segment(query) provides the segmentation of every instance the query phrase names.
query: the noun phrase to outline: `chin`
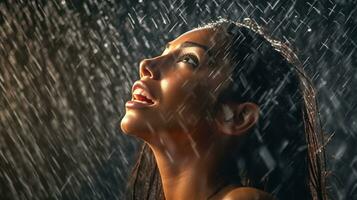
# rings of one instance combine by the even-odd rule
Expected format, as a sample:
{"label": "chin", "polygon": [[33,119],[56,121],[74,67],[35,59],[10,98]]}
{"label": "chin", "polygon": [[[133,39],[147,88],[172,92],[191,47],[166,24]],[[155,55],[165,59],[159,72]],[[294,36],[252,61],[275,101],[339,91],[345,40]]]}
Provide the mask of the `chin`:
{"label": "chin", "polygon": [[126,116],[124,116],[121,121],[120,126],[121,129],[123,133],[128,134],[129,132],[128,131],[128,127],[127,122],[128,124],[128,118],[127,120]]}
{"label": "chin", "polygon": [[139,124],[137,119],[136,119],[135,115],[129,114],[127,113],[122,119],[120,125],[120,127],[123,132],[124,133],[130,135],[134,135],[135,131],[136,132],[135,130]]}
{"label": "chin", "polygon": [[120,125],[120,127],[123,133],[125,134],[134,136],[144,140],[148,140],[150,138],[147,136],[151,135],[151,133],[146,124],[147,122],[144,120],[143,120],[132,114],[128,114],[128,112],[122,119]]}

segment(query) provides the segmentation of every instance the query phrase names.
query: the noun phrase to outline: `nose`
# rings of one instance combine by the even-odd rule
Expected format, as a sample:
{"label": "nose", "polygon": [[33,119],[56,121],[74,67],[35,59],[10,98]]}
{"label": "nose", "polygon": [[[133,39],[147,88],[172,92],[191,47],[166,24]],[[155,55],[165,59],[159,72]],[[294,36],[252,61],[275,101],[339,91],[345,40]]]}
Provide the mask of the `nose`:
{"label": "nose", "polygon": [[140,62],[139,69],[140,78],[147,77],[151,78],[152,79],[159,79],[160,77],[160,73],[157,68],[156,64],[154,64],[154,59],[145,59]]}

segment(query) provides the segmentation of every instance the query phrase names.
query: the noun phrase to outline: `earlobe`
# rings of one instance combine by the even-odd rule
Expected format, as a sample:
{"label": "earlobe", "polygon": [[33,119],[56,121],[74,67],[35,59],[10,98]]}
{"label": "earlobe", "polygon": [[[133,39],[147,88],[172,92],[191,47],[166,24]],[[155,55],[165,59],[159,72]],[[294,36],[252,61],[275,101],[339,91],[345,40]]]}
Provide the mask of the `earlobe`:
{"label": "earlobe", "polygon": [[229,135],[242,135],[248,132],[257,122],[259,118],[259,112],[260,110],[258,105],[254,103],[250,102],[238,103],[232,102],[234,103],[230,103],[222,105],[221,112],[216,118],[217,125],[220,132]]}

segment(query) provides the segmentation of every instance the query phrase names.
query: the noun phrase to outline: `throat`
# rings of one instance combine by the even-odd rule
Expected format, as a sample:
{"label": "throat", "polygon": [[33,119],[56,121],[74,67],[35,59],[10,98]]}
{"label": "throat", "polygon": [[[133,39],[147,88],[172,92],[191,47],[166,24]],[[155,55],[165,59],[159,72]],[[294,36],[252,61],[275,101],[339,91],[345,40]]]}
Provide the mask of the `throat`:
{"label": "throat", "polygon": [[[162,176],[162,180],[164,193],[167,200],[183,199],[188,200],[204,199],[205,200],[217,200],[229,190],[233,188],[233,186],[227,177],[216,173],[218,171],[212,164],[208,164],[204,165],[191,163],[191,165],[184,171],[182,171],[174,176],[171,172],[171,176]],[[160,165],[158,165],[160,174],[167,174],[167,169],[161,168],[160,170]]]}

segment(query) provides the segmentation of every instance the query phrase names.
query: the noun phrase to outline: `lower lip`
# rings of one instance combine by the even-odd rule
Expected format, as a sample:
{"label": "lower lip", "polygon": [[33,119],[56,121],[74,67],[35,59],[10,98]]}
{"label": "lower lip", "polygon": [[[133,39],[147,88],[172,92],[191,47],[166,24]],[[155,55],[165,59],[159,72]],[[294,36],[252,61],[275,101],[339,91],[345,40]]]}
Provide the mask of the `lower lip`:
{"label": "lower lip", "polygon": [[139,108],[150,107],[155,104],[153,103],[147,103],[135,101],[129,101],[127,102],[126,102],[125,106],[128,108]]}

